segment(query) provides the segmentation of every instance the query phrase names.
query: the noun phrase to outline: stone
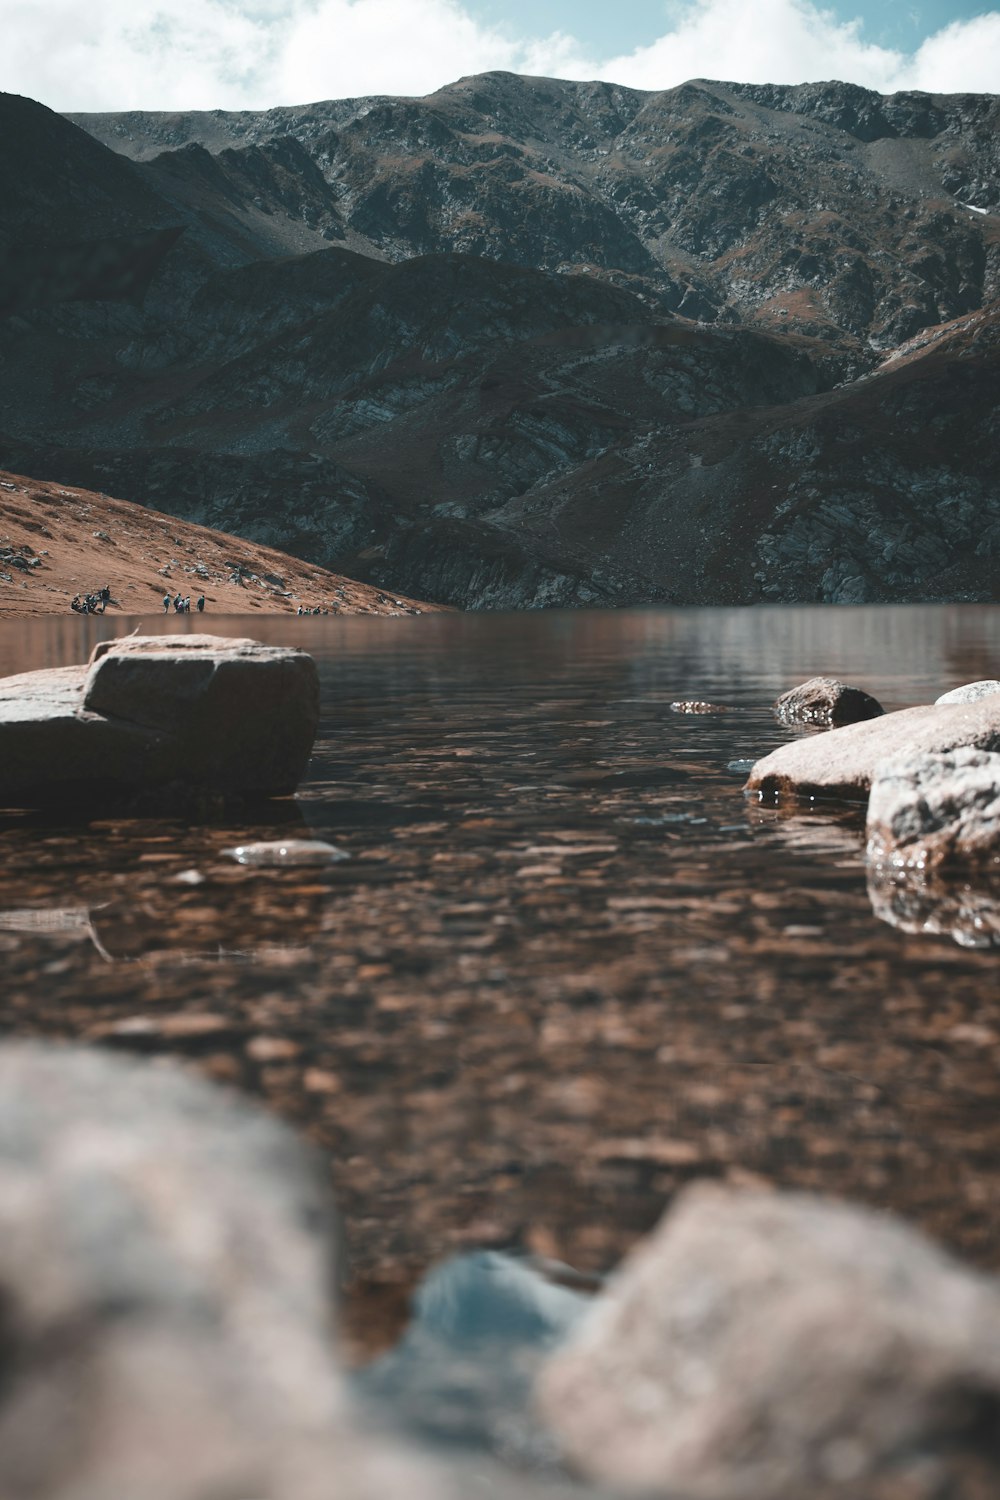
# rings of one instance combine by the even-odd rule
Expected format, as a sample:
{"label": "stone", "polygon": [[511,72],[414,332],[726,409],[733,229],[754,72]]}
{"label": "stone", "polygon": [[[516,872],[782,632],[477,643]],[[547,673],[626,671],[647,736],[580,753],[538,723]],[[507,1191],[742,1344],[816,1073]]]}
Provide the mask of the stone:
{"label": "stone", "polygon": [[937,704],[946,704],[978,701],[979,699],[1000,693],[1000,681],[994,680],[982,680],[974,683],[964,685],[943,694],[935,700]]}
{"label": "stone", "polygon": [[11,804],[128,799],[155,792],[161,799],[191,794],[225,797],[284,796],[294,791],[308,761],[318,723],[318,678],[313,658],[298,650],[220,637],[195,635],[127,638],[98,644],[88,665],[28,673],[0,680],[0,801]]}
{"label": "stone", "polygon": [[258,841],[223,850],[222,853],[242,865],[263,867],[274,866],[302,867],[330,865],[350,858],[347,851],[321,840],[299,839],[285,839],[278,841]]}
{"label": "stone", "polygon": [[953,865],[995,865],[1000,871],[1000,753],[964,748],[949,753],[905,755],[885,761],[876,768],[871,787],[866,824],[868,864],[921,870]]}
{"label": "stone", "polygon": [[1000,751],[1000,694],[971,703],[917,707],[886,714],[877,719],[831,729],[828,733],[806,737],[788,743],[755,763],[744,790],[768,801],[789,798],[836,798],[866,802],[876,767],[883,761],[904,753],[945,753],[964,747]]}
{"label": "stone", "polygon": [[259,1109],[175,1067],[113,1057],[95,1049],[6,1042],[0,1048],[0,1491],[4,1500],[341,1500],[574,1500],[576,1486],[511,1475],[487,1455],[450,1462],[407,1443],[349,1399],[335,1353],[333,1292],[340,1258],[326,1165],[312,1149]]}
{"label": "stone", "polygon": [[908,1500],[945,1496],[984,1500],[1000,1490],[1000,1291],[995,1280],[965,1268],[914,1231],[882,1214],[812,1196],[702,1185],[688,1189],[650,1237],[640,1244],[544,1370],[537,1389],[542,1408],[572,1462],[588,1475],[627,1489],[712,1500],[793,1500],[817,1496],[905,1495]]}
{"label": "stone", "polygon": [[832,677],[817,676],[781,695],[773,706],[776,716],[784,722],[798,722],[838,726],[872,719],[882,715],[884,710],[877,700],[859,688],[847,685]]}
{"label": "stone", "polygon": [[9,1043],[0,1048],[0,1291],[4,1376],[0,1405],[0,1493],[8,1500],[24,1495],[143,1496],[145,1500],[188,1500],[210,1493],[257,1495],[274,1450],[314,1442],[340,1419],[345,1397],[329,1348],[333,1331],[334,1217],[323,1165],[288,1129],[247,1104],[171,1066],[145,1064],[82,1048]]}
{"label": "stone", "polygon": [[701,700],[681,700],[670,703],[671,712],[698,715],[725,713],[733,711],[728,707]]}

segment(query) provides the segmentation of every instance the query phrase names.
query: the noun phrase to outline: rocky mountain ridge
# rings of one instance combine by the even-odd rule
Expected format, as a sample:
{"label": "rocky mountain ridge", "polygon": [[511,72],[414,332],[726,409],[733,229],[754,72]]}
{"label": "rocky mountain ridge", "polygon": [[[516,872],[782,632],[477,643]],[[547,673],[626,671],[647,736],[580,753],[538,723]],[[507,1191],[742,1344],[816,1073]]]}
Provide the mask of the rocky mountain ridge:
{"label": "rocky mountain ridge", "polygon": [[660,93],[495,73],[460,80],[423,99],[367,98],[261,112],[70,117],[101,140],[162,174],[206,147],[223,160],[297,144],[329,189],[325,217],[318,206],[304,216],[319,233],[336,240],[351,232],[388,259],[452,251],[556,270],[577,269],[632,284],[660,311],[743,322],[790,319],[825,337],[853,335],[889,348],[926,325],[969,312],[1000,290],[1000,257],[995,226],[978,209],[1000,210],[1000,102],[993,96],[879,95],[852,85],[754,86],[698,81]]}
{"label": "rocky mountain ridge", "polygon": [[841,83],[787,88],[697,82],[663,93],[491,74],[462,80],[425,99],[358,99],[252,114],[73,116],[87,133],[27,100],[0,99],[17,150],[0,173],[9,212],[0,247],[52,235],[184,229],[152,277],[144,301],[68,302],[7,317],[0,387],[0,460],[15,468],[126,495],[392,587],[468,606],[995,597],[1000,518],[994,481],[1000,262],[1000,100],[990,96],[876,95]]}

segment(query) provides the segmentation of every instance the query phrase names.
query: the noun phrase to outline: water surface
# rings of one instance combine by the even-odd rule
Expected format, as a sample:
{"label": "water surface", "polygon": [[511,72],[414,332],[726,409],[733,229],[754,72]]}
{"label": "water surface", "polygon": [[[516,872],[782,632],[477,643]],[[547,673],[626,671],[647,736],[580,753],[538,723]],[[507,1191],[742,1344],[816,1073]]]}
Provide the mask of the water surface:
{"label": "water surface", "polygon": [[[929,701],[956,684],[998,674],[1000,609],[973,607],[708,610],[361,619],[54,619],[0,623],[0,673],[84,660],[95,639],[133,629],[201,629],[304,645],[318,658],[324,691],[321,734],[301,796],[244,819],[201,824],[9,814],[0,819],[0,1021],[7,1033],[80,1037],[127,1049],[175,1055],[259,1095],[328,1151],[349,1247],[347,1326],[359,1359],[395,1343],[426,1269],[455,1256],[496,1252],[599,1277],[661,1213],[681,1184],[702,1176],[824,1190],[898,1211],[982,1265],[1000,1266],[1000,1021],[995,950],[962,947],[946,935],[904,932],[875,917],[866,891],[858,810],[778,811],[744,801],[740,767],[792,736],[768,710],[776,694],[817,672],[839,675],[896,708]],[[351,854],[331,868],[241,868],[223,850],[277,836],[320,836]],[[672,713],[670,702],[693,697],[729,706],[729,712],[695,717]]]}

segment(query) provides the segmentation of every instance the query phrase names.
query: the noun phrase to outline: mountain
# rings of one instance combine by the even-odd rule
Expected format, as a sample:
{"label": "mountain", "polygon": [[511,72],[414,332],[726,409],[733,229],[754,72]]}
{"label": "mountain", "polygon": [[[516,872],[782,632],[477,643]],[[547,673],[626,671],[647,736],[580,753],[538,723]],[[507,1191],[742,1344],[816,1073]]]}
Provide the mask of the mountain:
{"label": "mountain", "polygon": [[887,98],[851,85],[743,86],[699,81],[659,93],[494,73],[461,80],[424,99],[369,98],[253,113],[78,115],[70,117],[114,149],[158,168],[197,145],[220,152],[219,161],[293,140],[307,154],[328,186],[330,215],[390,260],[451,251],[555,271],[577,270],[634,286],[661,312],[771,326],[783,319],[828,339],[854,335],[888,348],[927,326],[969,312],[1000,292],[1000,224],[978,210],[1000,210],[1000,98],[902,93]]}
{"label": "mountain", "polygon": [[0,393],[0,459],[8,466],[123,494],[391,587],[468,606],[997,597],[1000,507],[995,486],[1000,298],[1000,101],[991,96],[879,95],[839,83],[785,88],[696,82],[664,93],[492,74],[462,80],[425,99],[362,99],[267,111],[58,117],[28,101],[0,96],[0,124],[17,144],[0,170],[6,212],[0,254],[32,245],[51,257],[69,237],[181,235],[150,273],[144,299],[24,304],[4,320]]}
{"label": "mountain", "polygon": [[206,615],[296,613],[300,607],[335,614],[403,615],[434,611],[440,607],[394,596],[254,544],[107,495],[0,471],[0,615],[7,618],[66,612],[68,619],[72,599],[110,587],[109,609],[133,615],[161,614],[164,596],[204,597]]}

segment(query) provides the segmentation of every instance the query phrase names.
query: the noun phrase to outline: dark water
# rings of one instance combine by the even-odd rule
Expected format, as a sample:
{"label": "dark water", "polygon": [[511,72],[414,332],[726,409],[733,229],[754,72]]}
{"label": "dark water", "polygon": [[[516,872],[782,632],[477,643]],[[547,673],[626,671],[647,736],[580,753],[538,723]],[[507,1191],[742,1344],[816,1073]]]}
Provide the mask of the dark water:
{"label": "dark water", "polygon": [[[768,712],[776,693],[819,671],[862,685],[891,709],[931,700],[955,684],[998,674],[1000,609],[974,607],[714,610],[360,619],[201,620],[202,628],[304,645],[318,658],[323,682],[322,734],[301,796],[249,821],[196,826],[105,818],[68,825],[14,813],[0,819],[0,1020],[6,1032],[82,1037],[127,1049],[174,1055],[260,1095],[328,1150],[349,1246],[346,1328],[360,1359],[396,1342],[426,1269],[446,1261],[462,1285],[527,1285],[540,1265],[599,1277],[688,1182],[703,1175],[831,1191],[900,1212],[982,1265],[1000,1266],[1000,1003],[995,950],[895,927],[873,915],[861,859],[862,821],[856,809],[787,813],[744,802],[740,767],[791,736]],[[0,674],[84,659],[96,638],[133,629],[135,620],[61,618],[0,624]],[[236,843],[296,832],[342,845],[351,859],[328,869],[242,869],[221,853]],[[428,1361],[422,1324],[365,1379],[397,1394]],[[730,706],[727,713],[693,717],[670,712],[671,701],[690,697]],[[538,1291],[550,1317],[571,1305]],[[151,630],[191,627],[174,619],[143,622]]]}

